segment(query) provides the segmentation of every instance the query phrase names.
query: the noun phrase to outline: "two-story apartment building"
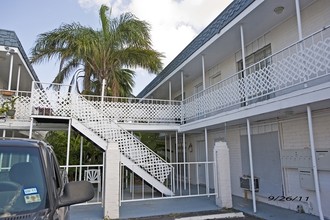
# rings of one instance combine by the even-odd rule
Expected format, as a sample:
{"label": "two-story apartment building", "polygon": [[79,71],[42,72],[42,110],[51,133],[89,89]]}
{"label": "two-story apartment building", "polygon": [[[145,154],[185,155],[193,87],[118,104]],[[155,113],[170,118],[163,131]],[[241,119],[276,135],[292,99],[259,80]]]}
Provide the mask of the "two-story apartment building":
{"label": "two-story apartment building", "polygon": [[[227,158],[214,158],[214,143],[224,143],[229,151],[229,166],[225,168],[230,176],[225,189],[235,197],[251,200],[254,211],[258,211],[256,201],[293,210],[302,211],[318,216],[330,218],[329,206],[330,186],[330,109],[330,0],[235,0],[217,17],[135,98],[129,98],[84,96],[74,93],[65,86],[60,90],[38,82],[30,83],[38,79],[25,58],[20,45],[10,45],[0,41],[1,86],[5,90],[13,90],[20,98],[16,101],[17,111],[14,119],[8,118],[0,124],[0,130],[21,129],[29,131],[30,137],[35,129],[65,129],[73,127],[105,151],[109,142],[116,142],[121,153],[120,198],[121,202],[144,199],[197,196],[218,196],[224,192],[218,189],[221,178],[216,171],[224,169],[216,165]],[[165,143],[164,156],[160,157],[133,135],[134,130],[160,133]],[[19,95],[21,90],[28,90],[30,95]],[[26,74],[30,79],[20,80]],[[31,85],[23,88],[24,82]]]}
{"label": "two-story apartment building", "polygon": [[[294,210],[303,208],[305,212],[329,217],[330,173],[330,157],[329,138],[330,124],[329,97],[330,2],[325,0],[313,1],[294,0],[286,1],[234,1],[189,44],[138,96],[142,98],[182,100],[182,123],[178,131],[180,136],[184,136],[186,151],[182,151],[187,161],[213,161],[212,149],[216,141],[223,141],[228,144],[230,155],[231,191],[233,195],[260,201]],[[258,188],[255,193],[245,189],[246,177],[258,178],[254,188]]]}

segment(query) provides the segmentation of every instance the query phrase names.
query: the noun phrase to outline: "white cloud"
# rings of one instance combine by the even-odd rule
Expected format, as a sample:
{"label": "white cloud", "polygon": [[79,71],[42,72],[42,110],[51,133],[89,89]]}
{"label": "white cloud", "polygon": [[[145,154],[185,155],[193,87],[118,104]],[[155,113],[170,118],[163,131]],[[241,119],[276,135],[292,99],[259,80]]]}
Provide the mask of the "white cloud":
{"label": "white cloud", "polygon": [[[131,12],[139,18],[139,19],[147,21],[151,26],[151,35],[154,48],[165,55],[163,62],[166,65],[175,58],[175,56],[183,50],[200,31],[204,29],[232,0],[166,0],[111,0],[109,3],[109,0],[78,0],[82,7],[98,7],[102,4],[106,3],[110,4],[112,8],[113,16],[117,16],[124,12]],[[141,71],[137,71],[136,81],[136,85],[141,85],[140,81],[142,80]],[[144,85],[142,88],[148,84],[143,81]]]}

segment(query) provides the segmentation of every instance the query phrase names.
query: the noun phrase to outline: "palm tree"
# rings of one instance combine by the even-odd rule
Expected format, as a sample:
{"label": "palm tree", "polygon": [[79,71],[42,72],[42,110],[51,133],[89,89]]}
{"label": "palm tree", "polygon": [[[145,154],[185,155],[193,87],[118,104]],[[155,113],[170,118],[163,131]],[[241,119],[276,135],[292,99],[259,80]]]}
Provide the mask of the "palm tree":
{"label": "palm tree", "polygon": [[164,56],[152,48],[150,36],[150,27],[148,23],[137,18],[131,13],[123,13],[117,18],[111,18],[111,9],[103,4],[99,9],[99,14],[102,27],[100,30],[95,30],[89,27],[85,27],[77,23],[62,25],[58,28],[46,33],[40,34],[37,39],[34,46],[31,51],[31,63],[40,63],[55,58],[60,61],[59,71],[53,82],[56,83],[61,83],[68,78],[81,66],[84,70],[85,76],[83,85],[85,91],[91,91],[91,77],[100,83],[104,78],[107,82],[109,95],[118,96],[126,96],[131,94],[134,83],[133,79],[135,72],[131,69],[139,67],[147,70],[152,73],[158,73],[162,68],[161,58]]}

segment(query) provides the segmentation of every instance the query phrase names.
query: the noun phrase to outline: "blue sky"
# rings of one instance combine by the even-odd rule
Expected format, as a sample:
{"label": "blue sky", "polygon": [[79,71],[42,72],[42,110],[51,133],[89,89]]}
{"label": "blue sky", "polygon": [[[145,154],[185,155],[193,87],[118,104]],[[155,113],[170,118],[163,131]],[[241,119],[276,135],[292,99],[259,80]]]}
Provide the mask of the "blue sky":
{"label": "blue sky", "polygon": [[[5,29],[15,31],[29,57],[32,47],[39,34],[53,30],[63,24],[78,22],[83,25],[98,29],[100,28],[98,10],[101,4],[106,4],[112,7],[112,13],[114,17],[124,12],[131,12],[140,19],[148,22],[152,26],[151,34],[154,48],[160,52],[164,53],[166,57],[163,59],[164,67],[204,28],[233,0],[114,0],[54,0],[50,1],[42,0],[3,0],[1,6],[1,16],[0,29]],[[33,66],[41,82],[51,82],[58,71],[58,62],[53,61]],[[133,88],[133,92],[136,96],[155,76],[137,68],[135,82],[136,86]]]}

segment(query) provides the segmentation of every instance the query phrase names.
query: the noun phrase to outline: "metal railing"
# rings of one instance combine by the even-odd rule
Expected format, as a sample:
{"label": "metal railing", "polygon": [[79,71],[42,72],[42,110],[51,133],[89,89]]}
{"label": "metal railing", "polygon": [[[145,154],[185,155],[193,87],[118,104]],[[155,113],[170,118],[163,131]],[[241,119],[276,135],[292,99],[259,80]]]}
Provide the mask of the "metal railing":
{"label": "metal railing", "polygon": [[[175,193],[171,196],[167,196],[163,195],[133,172],[122,165],[120,185],[121,187],[121,202],[127,202],[139,200],[166,199],[171,198],[188,197],[207,196],[216,195],[215,189],[217,178],[214,178],[214,172],[216,168],[214,160],[207,162],[178,162],[170,163],[173,168],[172,174],[169,179],[166,180],[165,185]],[[138,167],[138,164],[134,165]]]}
{"label": "metal railing", "polygon": [[119,149],[122,154],[136,164],[142,164],[141,168],[148,172],[151,175],[158,180],[163,183],[171,172],[172,167],[164,160],[144,144],[137,138],[132,134],[122,128],[117,124],[112,121],[103,113],[102,109],[98,109],[82,96],[78,95],[72,100],[73,106],[72,113],[72,117],[79,121],[101,138],[106,141],[114,141],[118,143]]}
{"label": "metal railing", "polygon": [[84,97],[92,103],[96,108],[101,109],[106,116],[110,119],[118,122],[133,123],[181,123],[181,101],[168,100],[150,99],[141,99],[125,97],[111,97],[107,96],[103,97],[99,96],[89,96],[85,95]]}
{"label": "metal railing", "polygon": [[284,49],[254,64],[226,79],[184,100],[182,105],[183,119],[187,122],[196,120],[210,116],[221,112],[239,108],[248,105],[261,101],[273,98],[328,81],[330,73],[330,28],[329,26]]}
{"label": "metal railing", "polygon": [[[103,165],[101,164],[95,164],[93,165],[69,165],[67,174],[69,182],[70,181],[80,181],[82,180],[89,181],[88,177],[86,175],[87,171],[95,169],[100,171],[100,178],[98,182],[92,181],[90,182],[93,184],[95,195],[93,199],[85,203],[91,204],[94,203],[100,203],[103,201],[104,183],[104,172]],[[60,166],[63,170],[67,168],[67,166],[63,165],[61,166]]]}
{"label": "metal railing", "polygon": [[[18,97],[15,101],[15,112],[14,119],[16,120],[25,121],[29,121],[31,113],[30,112],[30,106],[31,92],[27,91],[14,91],[0,90],[0,100],[0,105],[13,97]],[[6,92],[11,92],[7,95],[2,95]]]}
{"label": "metal railing", "polygon": [[[329,26],[288,47],[283,49],[251,66],[188,98],[182,101],[127,98],[117,97],[83,96],[96,108],[102,110],[103,114],[111,120],[118,122],[133,123],[185,123],[217,114],[226,111],[239,108],[296,91],[310,86],[317,85],[329,80],[330,70],[330,29]],[[71,117],[72,102],[71,97],[71,86],[67,85],[53,84],[49,84],[34,82],[31,94],[27,92],[20,93],[16,91],[12,91],[21,97],[17,101],[17,119],[29,119],[30,115],[37,116]],[[31,110],[27,110],[28,105]],[[0,95],[0,102],[2,98]]]}

